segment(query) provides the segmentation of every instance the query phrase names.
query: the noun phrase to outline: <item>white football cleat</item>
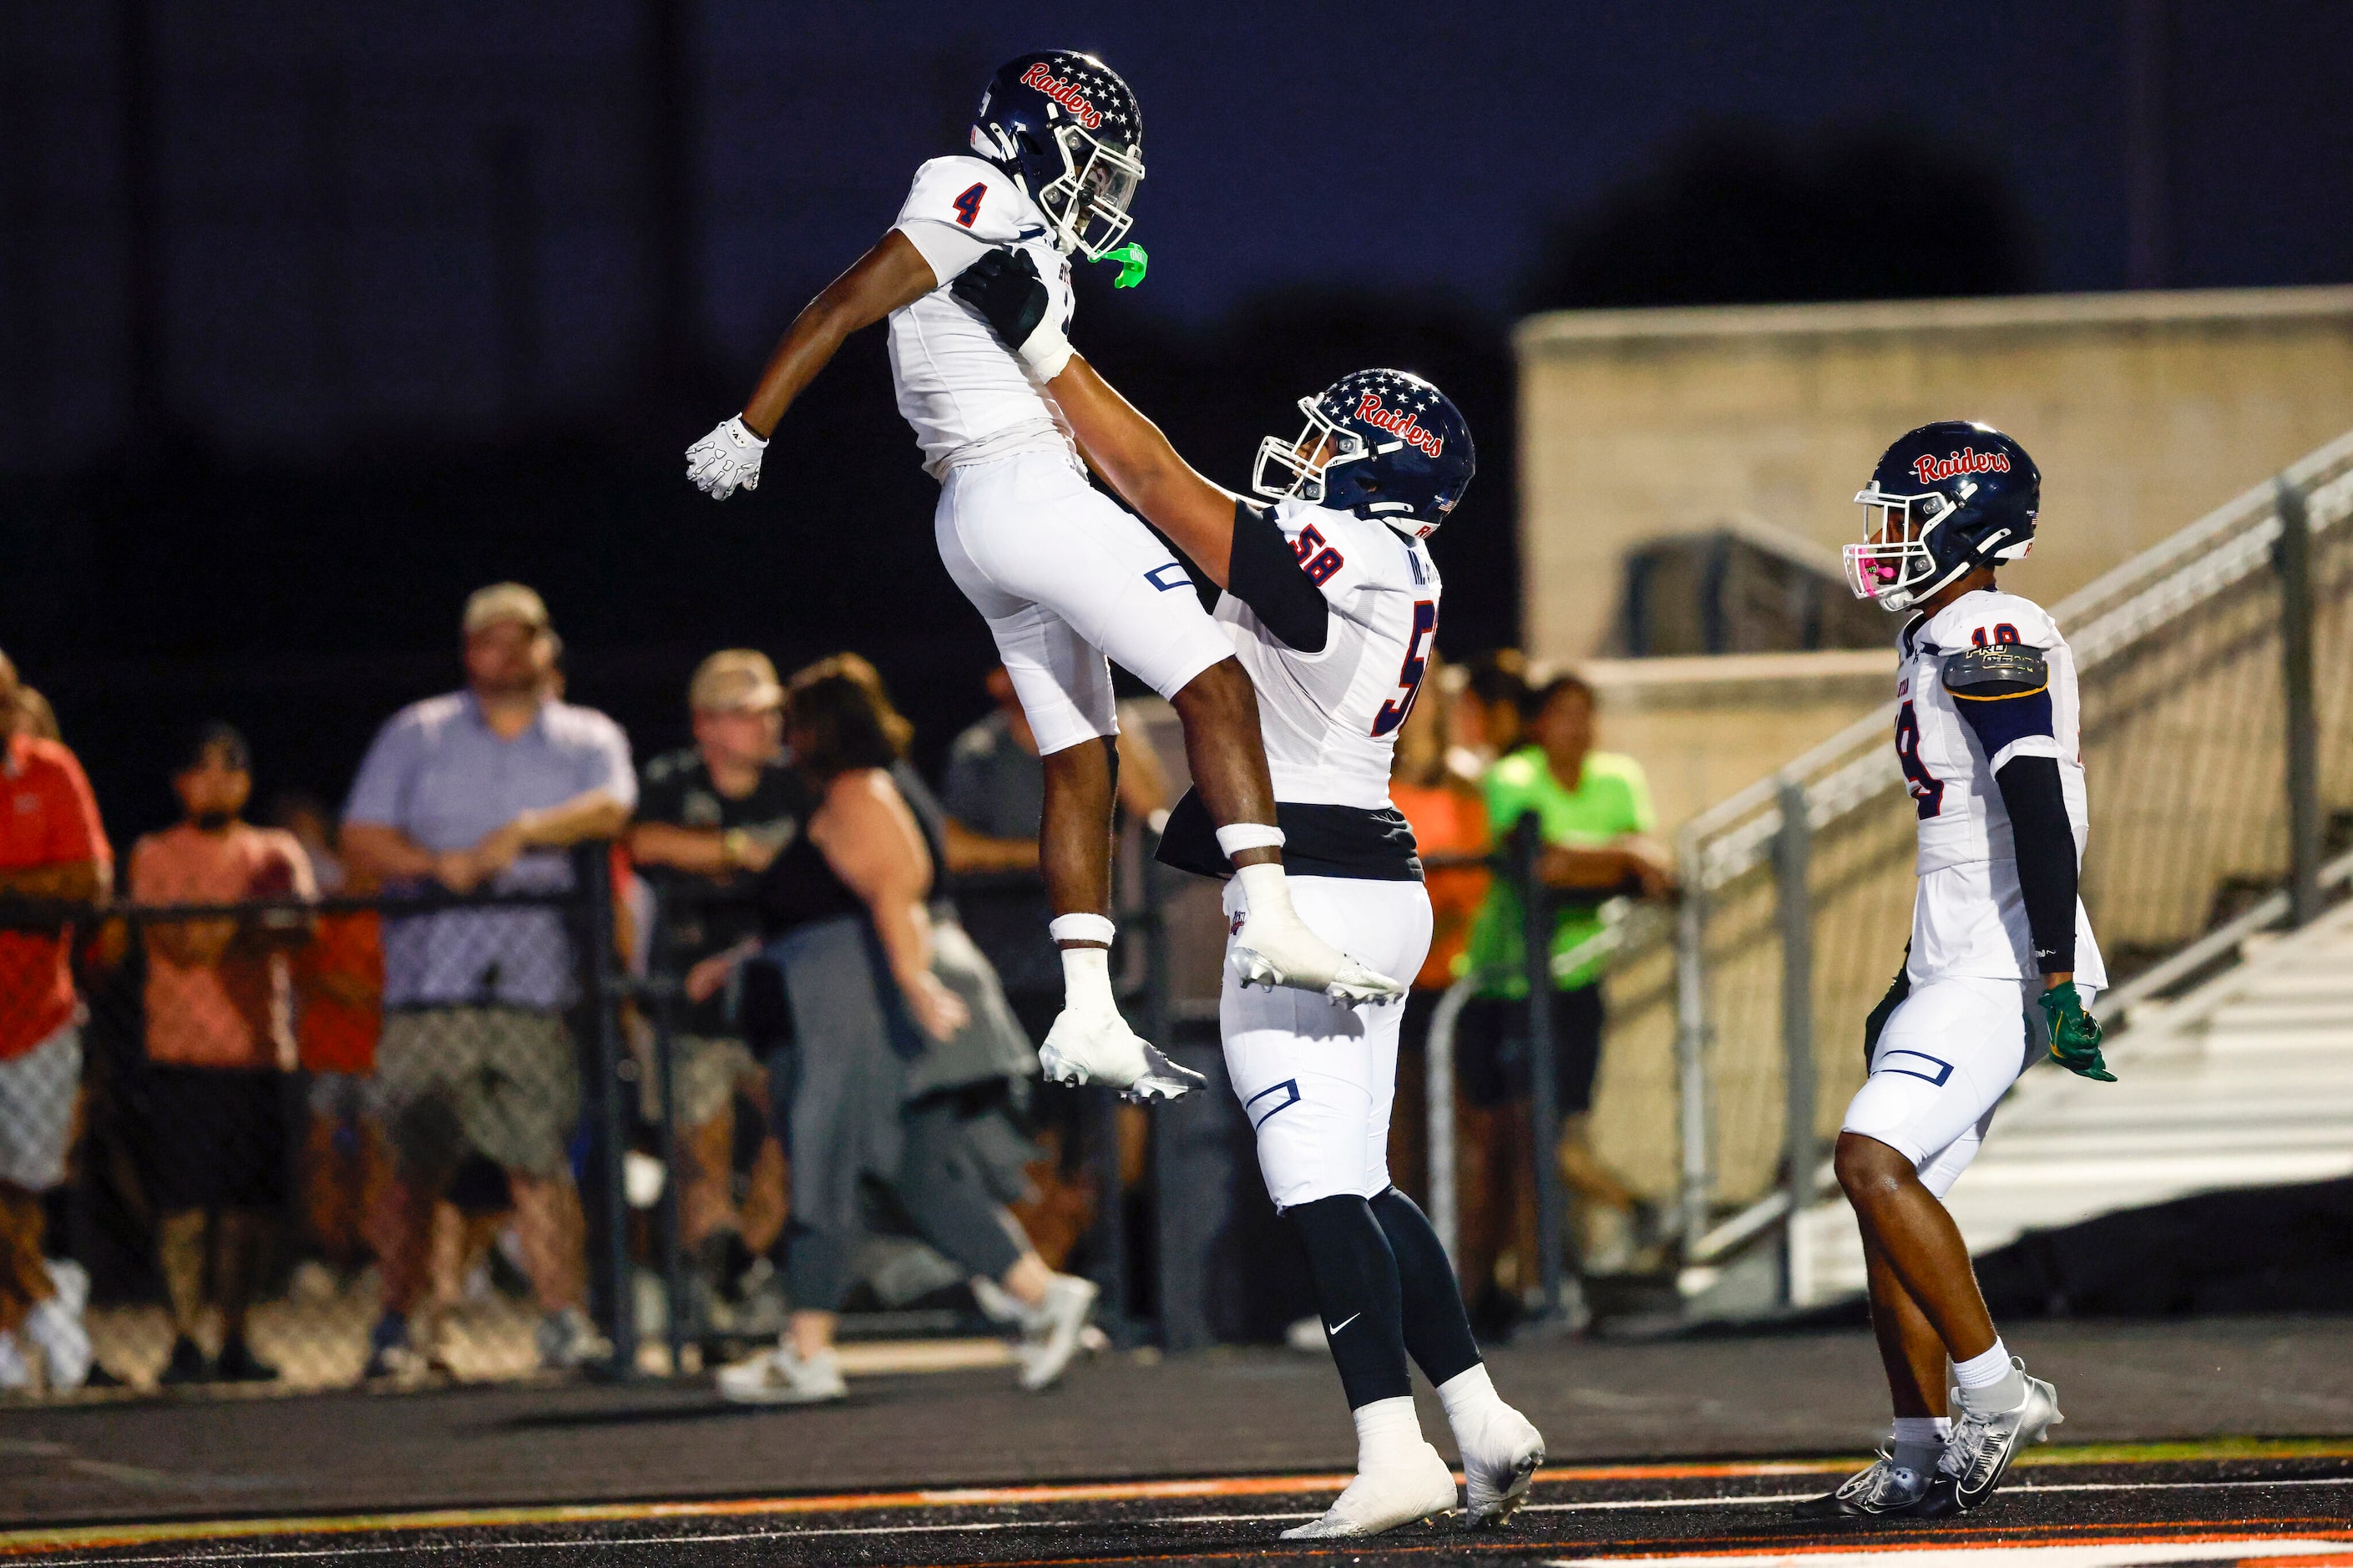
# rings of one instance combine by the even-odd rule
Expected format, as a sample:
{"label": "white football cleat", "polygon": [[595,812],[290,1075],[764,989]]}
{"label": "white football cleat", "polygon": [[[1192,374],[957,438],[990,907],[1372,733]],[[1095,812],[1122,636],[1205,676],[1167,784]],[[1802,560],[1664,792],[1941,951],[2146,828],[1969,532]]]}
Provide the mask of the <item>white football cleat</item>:
{"label": "white football cleat", "polygon": [[1117,1013],[1083,1013],[1066,1007],[1056,1020],[1039,1051],[1040,1065],[1048,1080],[1071,1085],[1100,1084],[1118,1089],[1126,1098],[1137,1103],[1173,1100],[1208,1086],[1205,1077],[1175,1063],[1133,1031]]}
{"label": "white football cleat", "polygon": [[1458,1503],[1453,1476],[1436,1448],[1424,1440],[1410,1462],[1359,1473],[1322,1518],[1282,1532],[1282,1539],[1315,1539],[1370,1536],[1452,1511]]}
{"label": "white football cleat", "polygon": [[798,1405],[838,1401],[846,1397],[846,1384],[837,1355],[831,1350],[804,1360],[787,1345],[781,1344],[748,1360],[721,1369],[715,1380],[720,1393],[731,1403],[762,1405]]}
{"label": "white football cleat", "polygon": [[1371,970],[1320,938],[1294,916],[1286,920],[1279,915],[1271,918],[1248,917],[1234,936],[1228,961],[1240,984],[1286,987],[1319,993],[1345,1006],[1392,1002],[1403,995],[1406,987],[1398,981]]}
{"label": "white football cleat", "polygon": [[1498,1401],[1488,1408],[1477,1432],[1466,1441],[1460,1432],[1456,1436],[1464,1464],[1467,1526],[1476,1531],[1504,1524],[1525,1500],[1534,1474],[1546,1458],[1542,1434],[1519,1411]]}

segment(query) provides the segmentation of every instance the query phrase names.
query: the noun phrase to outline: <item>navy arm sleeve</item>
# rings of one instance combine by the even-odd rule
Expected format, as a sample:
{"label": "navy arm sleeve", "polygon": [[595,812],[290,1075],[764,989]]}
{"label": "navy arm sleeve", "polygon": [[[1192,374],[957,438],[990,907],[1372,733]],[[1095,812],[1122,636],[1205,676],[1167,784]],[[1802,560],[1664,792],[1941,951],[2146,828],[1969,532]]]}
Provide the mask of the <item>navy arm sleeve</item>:
{"label": "navy arm sleeve", "polygon": [[2078,894],[2077,848],[2066,811],[2057,760],[2044,756],[2015,756],[1997,773],[1997,782],[2012,826],[2017,868],[2040,973],[2072,973],[2075,965],[2075,915]]}
{"label": "navy arm sleeve", "polygon": [[1288,647],[1305,654],[1320,654],[1327,644],[1330,606],[1323,594],[1301,568],[1297,556],[1271,515],[1238,500],[1228,577],[1228,589],[1250,608],[1263,626]]}

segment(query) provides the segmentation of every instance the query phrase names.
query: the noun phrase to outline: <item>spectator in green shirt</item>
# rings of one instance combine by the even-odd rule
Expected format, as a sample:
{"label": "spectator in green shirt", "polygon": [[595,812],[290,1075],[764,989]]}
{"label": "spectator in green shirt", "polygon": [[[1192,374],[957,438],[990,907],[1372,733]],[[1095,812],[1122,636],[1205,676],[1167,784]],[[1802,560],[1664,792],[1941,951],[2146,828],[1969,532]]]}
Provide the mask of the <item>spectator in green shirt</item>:
{"label": "spectator in green shirt", "polygon": [[[1604,1025],[1599,962],[1588,960],[1564,970],[1561,961],[1601,930],[1600,904],[1617,896],[1660,897],[1672,890],[1671,858],[1650,835],[1656,824],[1643,772],[1631,757],[1594,750],[1594,693],[1583,679],[1564,674],[1531,695],[1525,744],[1495,762],[1482,781],[1492,833],[1502,842],[1525,814],[1536,814],[1545,845],[1538,873],[1557,896],[1551,952],[1557,993],[1551,1010],[1561,1131],[1556,1158],[1573,1200],[1634,1215],[1641,1202],[1597,1157],[1590,1140],[1590,1107]],[[1457,1071],[1466,1108],[1489,1122],[1466,1206],[1484,1208],[1478,1224],[1464,1226],[1464,1277],[1475,1297],[1493,1286],[1509,1297],[1533,1286],[1535,1222],[1529,1103],[1531,1080],[1521,901],[1507,879],[1496,879],[1474,924],[1465,963],[1482,988],[1458,1019]]]}

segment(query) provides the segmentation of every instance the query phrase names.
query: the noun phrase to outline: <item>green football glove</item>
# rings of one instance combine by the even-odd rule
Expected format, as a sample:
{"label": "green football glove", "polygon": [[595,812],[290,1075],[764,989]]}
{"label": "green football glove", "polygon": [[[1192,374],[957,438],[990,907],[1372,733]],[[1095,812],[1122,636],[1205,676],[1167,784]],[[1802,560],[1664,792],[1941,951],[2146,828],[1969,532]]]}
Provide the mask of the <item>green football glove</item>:
{"label": "green football glove", "polygon": [[2117,1081],[2106,1069],[2101,1054],[2102,1032],[2098,1021],[2085,1011],[2075,985],[2069,981],[2045,990],[2038,999],[2047,1023],[2050,1057],[2061,1066],[2086,1079],[2105,1082]]}
{"label": "green football glove", "polygon": [[1862,1027],[1866,1073],[1874,1056],[1879,1039],[1893,1014],[1909,995],[1908,969],[1899,970],[1884,996],[1867,1015]]}

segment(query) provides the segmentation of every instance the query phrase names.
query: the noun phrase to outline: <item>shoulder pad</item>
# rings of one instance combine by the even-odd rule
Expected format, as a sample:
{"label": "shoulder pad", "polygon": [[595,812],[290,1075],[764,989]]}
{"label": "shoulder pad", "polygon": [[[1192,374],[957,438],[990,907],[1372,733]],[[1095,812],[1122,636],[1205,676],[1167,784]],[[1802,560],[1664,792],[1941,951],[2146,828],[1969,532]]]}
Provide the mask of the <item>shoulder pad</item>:
{"label": "shoulder pad", "polygon": [[1994,644],[1962,649],[1947,658],[1942,668],[1942,682],[1948,690],[1959,696],[1978,700],[2028,695],[2046,689],[2048,682],[2047,664],[2041,649],[2022,644]]}

